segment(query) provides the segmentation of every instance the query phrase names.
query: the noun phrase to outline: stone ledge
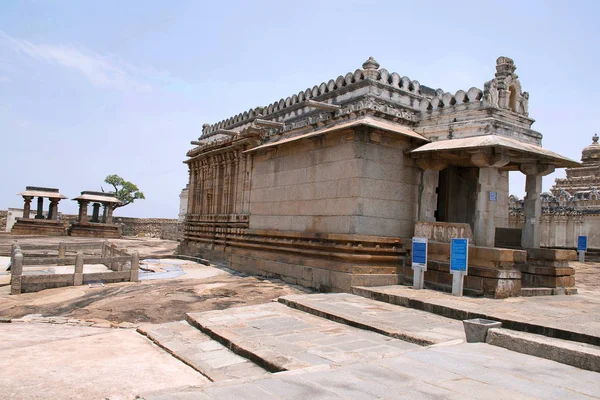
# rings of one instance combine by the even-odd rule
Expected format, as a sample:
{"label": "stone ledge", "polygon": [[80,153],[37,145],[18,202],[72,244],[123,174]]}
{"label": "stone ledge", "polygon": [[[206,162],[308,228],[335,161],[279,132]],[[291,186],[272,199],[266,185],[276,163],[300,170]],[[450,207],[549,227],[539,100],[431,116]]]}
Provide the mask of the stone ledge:
{"label": "stone ledge", "polygon": [[461,320],[477,318],[481,318],[499,321],[507,329],[538,334],[553,338],[561,339],[593,345],[600,346],[600,336],[595,336],[590,334],[563,329],[555,327],[541,325],[522,320],[510,319],[491,313],[475,312],[459,306],[449,306],[435,300],[424,300],[401,293],[388,293],[383,290],[385,288],[353,287],[351,293],[361,296],[379,301],[425,311],[450,318]]}
{"label": "stone ledge", "polygon": [[600,372],[600,347],[572,342],[529,333],[512,331],[500,328],[493,328],[488,331],[486,342],[491,345],[502,347],[512,351],[539,357],[591,371]]}

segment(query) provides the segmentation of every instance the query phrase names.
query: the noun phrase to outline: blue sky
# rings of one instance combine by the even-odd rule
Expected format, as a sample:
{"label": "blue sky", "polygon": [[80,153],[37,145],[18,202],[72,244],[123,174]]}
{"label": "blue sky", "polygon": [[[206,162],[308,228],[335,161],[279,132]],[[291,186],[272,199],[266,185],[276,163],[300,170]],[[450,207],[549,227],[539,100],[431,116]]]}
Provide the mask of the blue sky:
{"label": "blue sky", "polygon": [[[530,115],[537,120],[533,127],[544,135],[543,146],[577,160],[600,127],[598,66],[600,57],[598,49],[600,3],[592,1],[355,1],[151,1],[0,1],[0,171],[0,209],[23,206],[17,193],[29,185],[57,187],[70,198],[85,190],[98,190],[108,174],[118,174],[135,183],[144,191],[147,199],[118,210],[117,215],[148,217],[177,217],[180,190],[187,182],[185,153],[200,134],[202,123],[212,123],[257,106],[266,105],[359,67],[371,55],[384,67],[427,85],[450,92],[482,85],[493,77],[496,57],[503,55],[514,58],[523,89],[530,93]],[[511,173],[511,192],[523,196],[524,178]],[[76,202],[65,201],[59,206],[62,212],[76,213]],[[550,188],[555,176],[565,176],[562,170],[544,179],[544,190]]]}

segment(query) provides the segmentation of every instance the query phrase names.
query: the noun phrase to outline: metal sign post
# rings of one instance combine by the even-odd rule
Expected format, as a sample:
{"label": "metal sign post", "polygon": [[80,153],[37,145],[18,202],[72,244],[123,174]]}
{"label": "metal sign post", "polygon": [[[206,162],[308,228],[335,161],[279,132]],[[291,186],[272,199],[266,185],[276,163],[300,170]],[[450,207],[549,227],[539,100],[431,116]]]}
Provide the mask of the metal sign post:
{"label": "metal sign post", "polygon": [[413,280],[413,289],[423,289],[424,285],[424,273],[427,269],[427,257],[428,239],[426,238],[413,237],[412,244],[412,258]]}
{"label": "metal sign post", "polygon": [[453,276],[452,290],[452,294],[456,296],[463,296],[463,285],[464,277],[468,272],[468,239],[460,238],[451,238],[450,261],[450,272]]}
{"label": "metal sign post", "polygon": [[585,258],[585,253],[587,250],[587,236],[578,236],[577,247],[579,258],[579,262],[584,262]]}

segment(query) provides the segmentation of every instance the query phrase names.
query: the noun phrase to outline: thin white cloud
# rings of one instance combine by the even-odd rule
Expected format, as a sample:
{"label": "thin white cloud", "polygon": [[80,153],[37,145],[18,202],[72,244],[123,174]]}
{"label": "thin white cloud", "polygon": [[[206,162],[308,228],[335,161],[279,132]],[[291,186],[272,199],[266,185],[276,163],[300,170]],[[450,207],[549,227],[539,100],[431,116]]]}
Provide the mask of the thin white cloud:
{"label": "thin white cloud", "polygon": [[0,83],[6,83],[11,82],[11,79],[9,77],[5,76],[0,76]]}
{"label": "thin white cloud", "polygon": [[36,60],[68,68],[81,74],[94,85],[100,87],[108,87],[123,90],[151,91],[152,87],[151,82],[168,79],[168,77],[151,68],[140,68],[114,57],[102,55],[80,46],[76,46],[69,44],[38,44],[22,39],[15,38],[0,30],[0,44],[5,46],[20,54],[28,56]]}

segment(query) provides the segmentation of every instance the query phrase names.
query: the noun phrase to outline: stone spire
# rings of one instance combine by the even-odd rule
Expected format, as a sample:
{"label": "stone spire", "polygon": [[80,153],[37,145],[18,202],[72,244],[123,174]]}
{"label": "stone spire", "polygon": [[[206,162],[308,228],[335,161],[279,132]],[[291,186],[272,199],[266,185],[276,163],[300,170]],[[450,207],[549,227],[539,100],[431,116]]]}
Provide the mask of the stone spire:
{"label": "stone spire", "polygon": [[380,66],[380,64],[371,56],[368,60],[363,63],[362,66],[364,73],[365,78],[370,79],[377,79],[378,75],[378,70]]}
{"label": "stone spire", "polygon": [[509,57],[501,56],[496,61],[497,65],[496,66],[496,72],[495,76],[498,78],[505,77],[514,74],[516,67],[513,60]]}
{"label": "stone spire", "polygon": [[583,149],[582,154],[582,161],[585,165],[585,163],[600,163],[600,144],[598,143],[599,137],[596,133],[592,138],[592,144]]}

